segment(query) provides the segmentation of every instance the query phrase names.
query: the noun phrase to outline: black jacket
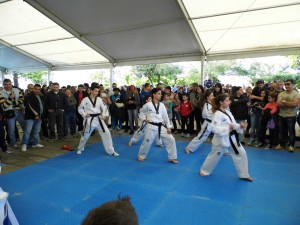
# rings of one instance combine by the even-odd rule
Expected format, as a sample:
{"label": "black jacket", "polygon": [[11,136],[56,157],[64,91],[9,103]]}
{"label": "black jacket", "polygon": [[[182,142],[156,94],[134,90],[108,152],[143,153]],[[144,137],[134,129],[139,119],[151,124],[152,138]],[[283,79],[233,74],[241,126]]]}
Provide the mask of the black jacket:
{"label": "black jacket", "polygon": [[[24,104],[25,108],[25,112],[24,119],[27,120],[33,120],[37,116],[41,117],[41,111],[42,113],[43,109],[41,109],[39,100],[38,99],[35,95],[34,93],[29,93],[29,94],[25,96]],[[42,99],[41,100],[42,102]],[[43,106],[43,103],[42,104]]]}
{"label": "black jacket", "polygon": [[237,95],[232,95],[230,98],[231,101],[230,110],[233,115],[236,121],[237,120],[246,120],[248,116],[248,108],[247,104],[249,99],[248,98],[246,94],[244,94],[239,97],[235,96]]}
{"label": "black jacket", "polygon": [[55,111],[60,110],[66,110],[66,109],[68,105],[67,99],[65,94],[61,92],[56,93],[52,91],[48,92],[45,98],[45,110],[47,111],[50,109]]}

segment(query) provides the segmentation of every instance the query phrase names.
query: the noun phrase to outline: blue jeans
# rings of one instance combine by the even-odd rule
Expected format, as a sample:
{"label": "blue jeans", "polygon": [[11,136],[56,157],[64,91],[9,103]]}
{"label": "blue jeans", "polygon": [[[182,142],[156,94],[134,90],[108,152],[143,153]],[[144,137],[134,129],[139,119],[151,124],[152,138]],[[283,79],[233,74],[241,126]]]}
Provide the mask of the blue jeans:
{"label": "blue jeans", "polygon": [[63,120],[64,126],[64,136],[65,138],[68,134],[68,128],[70,128],[70,133],[71,135],[75,135],[76,133],[76,111],[65,111],[64,114],[64,122]]}
{"label": "blue jeans", "polygon": [[39,143],[39,134],[41,126],[41,121],[40,119],[38,120],[25,120],[26,126],[25,130],[24,131],[23,139],[22,140],[22,144],[28,145],[29,140],[29,138],[32,143],[32,145],[35,145]]}
{"label": "blue jeans", "polygon": [[130,130],[133,131],[134,131],[134,122],[137,130],[138,122],[138,116],[137,109],[127,109],[129,121],[130,126]]}
{"label": "blue jeans", "polygon": [[287,142],[288,139],[289,141],[289,145],[294,147],[295,143],[295,133],[296,133],[295,129],[296,121],[296,117],[284,117],[278,116],[279,137],[279,142],[281,146],[285,146]]}
{"label": "blue jeans", "polygon": [[15,111],[15,117],[12,118],[7,120],[8,128],[8,132],[10,140],[10,145],[14,146],[16,143],[17,142],[15,133],[16,121],[20,124],[24,133],[25,127],[24,116],[22,112],[18,111]]}
{"label": "blue jeans", "polygon": [[260,123],[262,115],[263,114],[251,113],[250,116],[251,123],[250,134],[250,141],[253,142],[256,140],[257,144],[258,143],[259,135]]}
{"label": "blue jeans", "polygon": [[114,129],[117,127],[115,126],[119,126],[120,129],[122,129],[123,120],[119,118],[117,118],[113,116],[111,116],[111,128]]}

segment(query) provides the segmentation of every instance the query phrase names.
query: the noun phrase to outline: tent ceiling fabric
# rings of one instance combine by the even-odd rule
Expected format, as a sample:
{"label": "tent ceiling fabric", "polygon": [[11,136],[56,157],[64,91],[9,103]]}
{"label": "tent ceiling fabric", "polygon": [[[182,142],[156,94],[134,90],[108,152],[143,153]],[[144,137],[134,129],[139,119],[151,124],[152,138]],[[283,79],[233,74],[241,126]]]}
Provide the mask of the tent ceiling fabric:
{"label": "tent ceiling fabric", "polygon": [[[158,63],[174,61],[199,60],[204,54],[209,60],[291,54],[300,54],[300,20],[300,1],[292,0],[230,0],[226,1],[214,0],[124,0],[120,1],[112,0],[62,0],[58,1],[48,0],[14,0],[10,1],[0,0],[0,67],[11,69],[20,68],[44,67],[48,69],[83,68],[90,66],[98,68],[111,64],[122,65],[129,65],[141,63]],[[20,60],[21,54],[25,54],[24,59]]]}

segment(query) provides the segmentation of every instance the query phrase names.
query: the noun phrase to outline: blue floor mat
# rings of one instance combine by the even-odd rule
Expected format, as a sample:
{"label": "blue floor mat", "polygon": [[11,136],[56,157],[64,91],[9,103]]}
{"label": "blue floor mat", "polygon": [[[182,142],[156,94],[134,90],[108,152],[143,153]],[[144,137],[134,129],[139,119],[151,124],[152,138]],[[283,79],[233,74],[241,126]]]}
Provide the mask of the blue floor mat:
{"label": "blue floor mat", "polygon": [[78,155],[74,152],[70,152],[8,174],[0,175],[0,186],[9,193],[9,201],[18,220],[21,225],[71,225],[80,224],[87,213],[92,209],[107,201],[116,199],[119,194],[130,196],[139,217],[140,225],[196,225],[200,224],[211,225],[263,225],[268,224],[283,225],[293,225],[300,224],[300,153],[293,154],[283,151],[266,150],[253,148],[246,148],[248,154],[250,174],[256,179],[253,183],[243,181],[238,179],[231,157],[223,157],[210,177],[199,177],[199,170],[211,148],[211,144],[204,144],[195,152],[189,155],[184,153],[184,149],[188,143],[183,141],[177,141],[178,158],[180,163],[177,165],[167,162],[167,153],[165,149],[153,145],[145,162],[141,163],[136,160],[140,142],[129,148],[127,144],[130,136],[113,137],[114,146],[120,157],[107,156],[101,142],[87,146],[82,155]]}

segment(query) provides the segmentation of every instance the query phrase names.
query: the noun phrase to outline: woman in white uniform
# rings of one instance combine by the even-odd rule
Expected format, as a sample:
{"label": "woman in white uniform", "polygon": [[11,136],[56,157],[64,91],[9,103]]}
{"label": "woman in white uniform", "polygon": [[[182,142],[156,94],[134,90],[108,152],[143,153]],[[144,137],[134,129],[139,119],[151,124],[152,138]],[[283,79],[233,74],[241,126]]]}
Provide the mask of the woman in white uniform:
{"label": "woman in white uniform", "polygon": [[161,92],[158,88],[154,88],[151,93],[152,93],[152,101],[145,104],[140,111],[140,118],[148,123],[145,129],[145,134],[143,142],[140,147],[137,159],[142,162],[146,159],[152,143],[157,135],[162,139],[168,153],[168,161],[176,164],[178,163],[177,158],[177,151],[175,139],[171,133],[171,126],[166,109],[163,103],[160,102],[161,96]]}
{"label": "woman in white uniform", "polygon": [[103,119],[109,116],[104,104],[103,103],[101,98],[97,97],[100,89],[99,85],[91,85],[91,92],[90,96],[84,98],[78,108],[79,113],[84,119],[83,123],[84,127],[78,148],[77,154],[81,154],[84,150],[85,145],[89,138],[92,132],[96,129],[99,133],[101,137],[104,147],[105,151],[110,155],[115,156],[119,156],[118,152],[115,152],[113,147],[111,135]]}
{"label": "woman in white uniform", "polygon": [[206,90],[205,94],[204,95],[206,101],[203,107],[202,112],[202,117],[205,119],[201,127],[201,129],[198,135],[194,138],[193,139],[185,149],[186,153],[189,154],[192,152],[196,151],[196,150],[202,143],[206,141],[211,133],[212,129],[212,124],[211,126],[212,118],[212,109],[211,102],[214,97],[213,94],[214,93],[210,90]]}
{"label": "woman in white uniform", "polygon": [[247,155],[245,150],[241,144],[238,138],[239,137],[238,133],[241,133],[246,126],[244,123],[238,124],[235,120],[231,112],[226,110],[230,103],[229,97],[225,94],[221,94],[216,97],[212,102],[212,110],[213,114],[212,123],[212,129],[214,136],[212,142],[212,151],[209,153],[200,170],[200,176],[207,176],[211,174],[217,164],[224,153],[228,148],[229,154],[232,158],[239,177],[241,179],[249,181],[253,181],[253,178],[250,177],[248,171],[248,162]]}

